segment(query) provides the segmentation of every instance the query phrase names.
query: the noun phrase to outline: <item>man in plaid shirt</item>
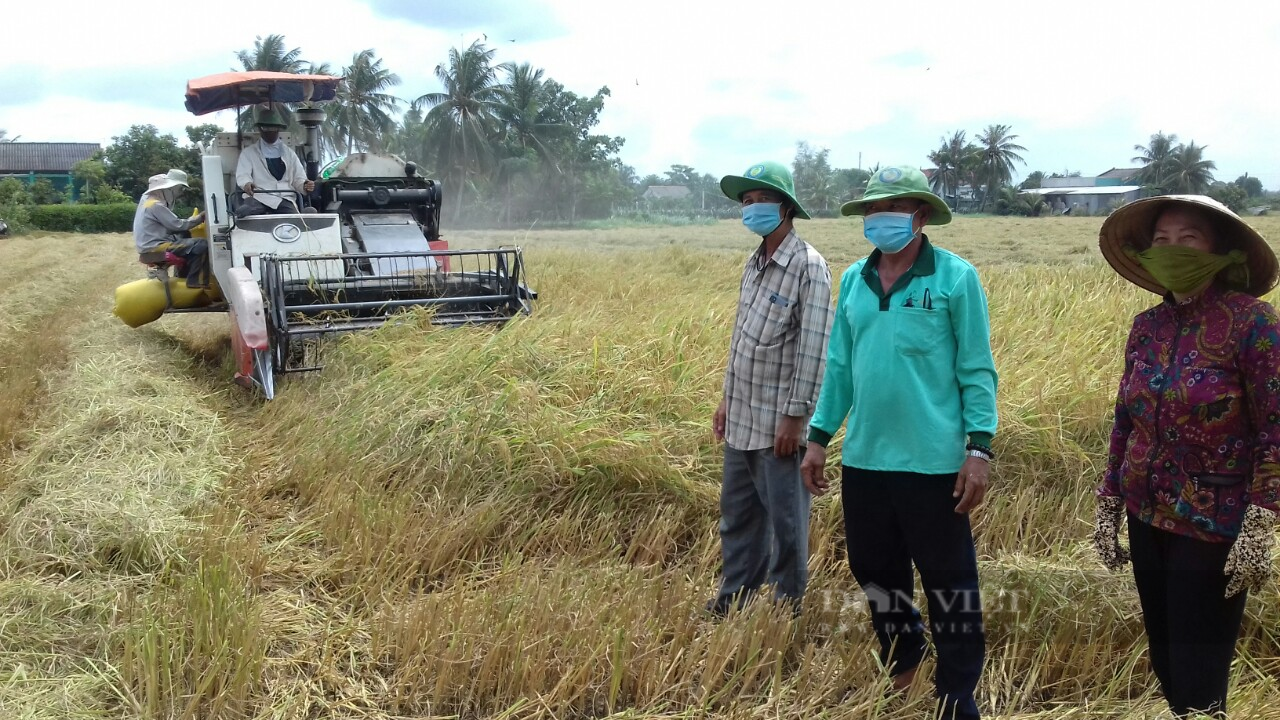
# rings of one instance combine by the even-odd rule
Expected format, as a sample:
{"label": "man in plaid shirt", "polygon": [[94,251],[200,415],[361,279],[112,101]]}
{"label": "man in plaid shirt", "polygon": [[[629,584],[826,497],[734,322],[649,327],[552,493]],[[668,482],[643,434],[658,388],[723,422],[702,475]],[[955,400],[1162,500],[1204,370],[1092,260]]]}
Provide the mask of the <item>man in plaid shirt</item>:
{"label": "man in plaid shirt", "polygon": [[766,581],[773,587],[775,599],[788,603],[797,614],[807,582],[808,535],[810,499],[800,476],[806,427],[818,396],[831,326],[831,274],[823,257],[794,233],[793,218],[810,218],[795,198],[792,172],[777,162],[753,164],[742,176],[724,176],[720,186],[727,196],[742,203],[744,226],[763,240],[744,268],[722,399],[712,421],[715,438],[726,442],[723,481],[720,504],[723,576],[718,596],[707,603],[708,611],[720,617],[749,600]]}

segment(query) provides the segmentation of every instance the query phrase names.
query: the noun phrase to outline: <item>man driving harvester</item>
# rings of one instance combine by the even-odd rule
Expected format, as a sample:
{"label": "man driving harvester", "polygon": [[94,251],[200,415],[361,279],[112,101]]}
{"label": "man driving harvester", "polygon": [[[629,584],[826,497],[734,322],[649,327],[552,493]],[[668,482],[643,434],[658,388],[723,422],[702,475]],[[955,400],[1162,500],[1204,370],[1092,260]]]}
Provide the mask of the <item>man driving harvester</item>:
{"label": "man driving harvester", "polygon": [[[258,111],[256,122],[260,137],[258,141],[244,148],[239,157],[236,168],[236,185],[244,194],[236,212],[237,217],[278,213],[296,213],[300,211],[295,198],[311,194],[315,187],[314,181],[307,179],[305,167],[295,152],[279,139],[279,133],[287,126],[280,113],[272,108]],[[306,211],[315,212],[309,206]]]}

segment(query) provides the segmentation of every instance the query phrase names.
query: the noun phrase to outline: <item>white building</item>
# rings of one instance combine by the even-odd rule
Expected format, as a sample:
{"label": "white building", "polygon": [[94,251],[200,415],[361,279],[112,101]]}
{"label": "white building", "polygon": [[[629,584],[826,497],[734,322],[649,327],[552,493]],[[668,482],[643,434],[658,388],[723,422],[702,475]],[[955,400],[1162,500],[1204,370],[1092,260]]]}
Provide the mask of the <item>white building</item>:
{"label": "white building", "polygon": [[1055,214],[1086,213],[1092,215],[1118,204],[1125,204],[1142,197],[1143,186],[1131,184],[1139,168],[1114,168],[1102,174],[1092,177],[1045,177],[1040,188],[1025,190],[1020,194],[1037,194],[1042,196],[1053,209]]}

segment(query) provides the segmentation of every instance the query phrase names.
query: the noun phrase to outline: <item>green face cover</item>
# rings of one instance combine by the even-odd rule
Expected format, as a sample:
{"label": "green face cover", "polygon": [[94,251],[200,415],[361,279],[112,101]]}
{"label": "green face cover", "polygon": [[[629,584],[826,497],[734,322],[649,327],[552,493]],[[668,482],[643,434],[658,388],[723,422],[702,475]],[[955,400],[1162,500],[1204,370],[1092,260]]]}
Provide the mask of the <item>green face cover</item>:
{"label": "green face cover", "polygon": [[1247,255],[1242,250],[1233,250],[1224,255],[1216,254],[1178,245],[1152,246],[1141,253],[1131,248],[1125,248],[1126,254],[1136,259],[1153,278],[1169,291],[1181,294],[1192,292],[1209,282],[1221,271],[1226,269],[1225,278],[1230,285],[1237,288],[1248,287]]}

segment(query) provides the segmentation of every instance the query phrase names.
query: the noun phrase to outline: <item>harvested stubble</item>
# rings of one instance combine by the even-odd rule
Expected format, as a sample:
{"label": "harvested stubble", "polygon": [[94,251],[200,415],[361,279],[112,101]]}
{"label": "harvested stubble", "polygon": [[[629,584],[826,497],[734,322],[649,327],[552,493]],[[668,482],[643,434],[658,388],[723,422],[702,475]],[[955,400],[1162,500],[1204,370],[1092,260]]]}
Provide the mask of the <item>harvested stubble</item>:
{"label": "harvested stubble", "polygon": [[[0,244],[0,334],[6,341],[0,348],[0,452],[7,454],[15,449],[28,422],[42,406],[48,372],[63,366],[75,328],[85,319],[86,300],[94,301],[107,295],[124,273],[102,272],[102,268],[120,265],[120,244],[98,236],[83,242],[69,241],[69,236],[42,235],[7,239]],[[68,242],[78,249],[74,262],[67,262]]]}
{"label": "harvested stubble", "polygon": [[[720,454],[706,427],[718,395],[740,265],[750,248],[739,227],[595,231],[582,251],[573,232],[534,233],[522,239],[542,300],[534,317],[498,330],[448,331],[428,326],[423,317],[340,342],[323,374],[284,382],[278,400],[258,410],[223,413],[249,440],[236,446],[244,469],[230,471],[218,503],[149,590],[139,588],[101,660],[127,714],[154,717],[759,718],[923,717],[931,705],[925,676],[905,699],[886,700],[862,601],[844,566],[838,497],[815,503],[809,604],[799,624],[760,605],[717,625],[698,617],[717,572],[716,501]],[[974,257],[988,286],[1001,384],[1001,431],[990,503],[975,516],[991,642],[980,702],[1003,717],[1150,718],[1158,715],[1131,579],[1099,568],[1087,545],[1093,501],[1128,319],[1151,299],[1113,277],[1088,249],[1099,219],[967,221],[934,232],[936,242]],[[1234,718],[1274,717],[1280,599],[1273,589],[1252,602],[1233,687]],[[803,225],[839,271],[861,249],[847,240],[857,223],[817,222]],[[993,254],[1012,241],[1031,253],[1036,231],[1060,241],[1033,267]],[[461,245],[509,241],[511,236],[473,232],[453,239]]]}
{"label": "harvested stubble", "polygon": [[[21,372],[39,380],[40,393],[26,395],[24,407],[0,404],[0,427],[20,416],[12,448],[0,461],[0,596],[6,615],[0,642],[0,716],[11,718],[118,717],[128,700],[122,649],[132,615],[149,605],[158,577],[175,566],[184,566],[188,537],[202,526],[194,511],[237,462],[229,453],[219,402],[193,382],[194,362],[160,332],[131,332],[110,315],[111,288],[138,275],[128,238],[117,236],[23,238],[0,245],[0,253],[29,268],[4,291],[3,306],[10,339],[4,357],[30,357],[34,362],[5,372]],[[55,353],[37,340],[51,336],[59,348]],[[79,262],[62,265],[67,256]]]}

